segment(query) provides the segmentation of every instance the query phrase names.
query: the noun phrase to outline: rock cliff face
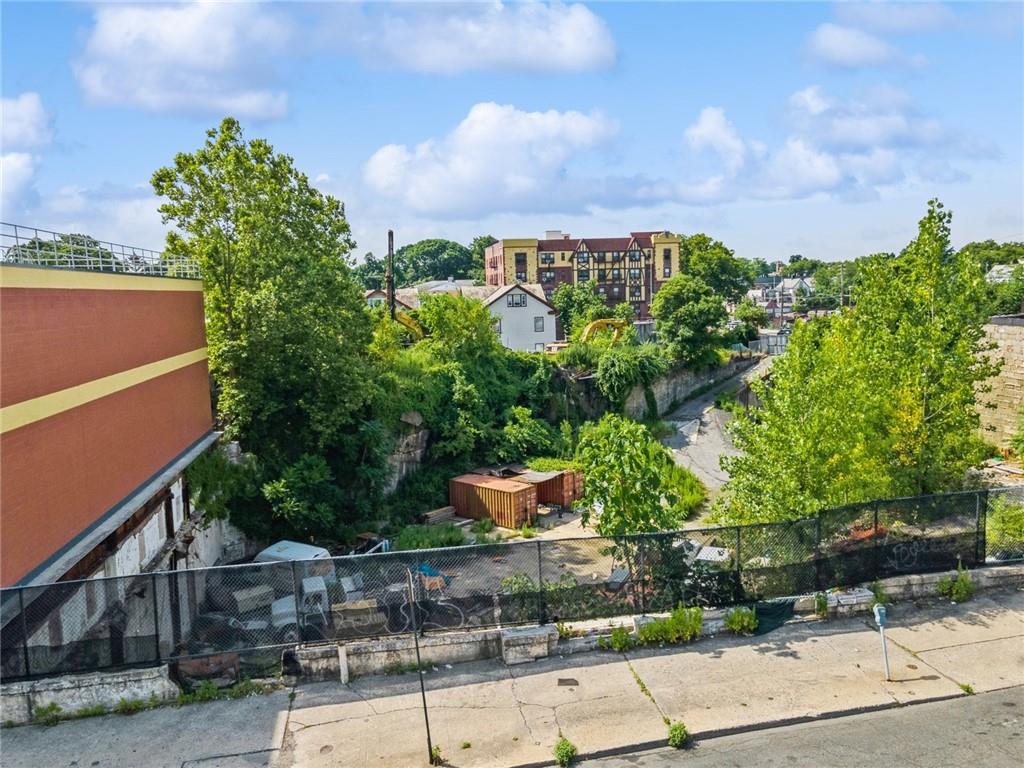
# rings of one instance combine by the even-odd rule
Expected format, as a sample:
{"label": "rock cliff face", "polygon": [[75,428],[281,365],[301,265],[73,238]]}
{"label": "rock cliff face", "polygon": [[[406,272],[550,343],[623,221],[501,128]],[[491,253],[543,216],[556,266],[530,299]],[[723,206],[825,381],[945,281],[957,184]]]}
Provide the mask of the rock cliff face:
{"label": "rock cliff face", "polygon": [[388,462],[392,471],[390,479],[384,492],[390,494],[396,489],[399,482],[405,477],[418,469],[424,457],[429,438],[429,430],[422,426],[422,416],[416,411],[404,413],[401,418],[402,429],[397,438],[395,449],[389,457]]}
{"label": "rock cliff face", "polygon": [[993,317],[985,329],[987,340],[997,346],[988,355],[1004,360],[999,374],[988,381],[992,388],[990,392],[981,394],[979,398],[980,403],[990,403],[993,407],[979,407],[983,438],[988,442],[1001,447],[1007,447],[1012,436],[1016,433],[1019,415],[1024,404],[1024,315]]}

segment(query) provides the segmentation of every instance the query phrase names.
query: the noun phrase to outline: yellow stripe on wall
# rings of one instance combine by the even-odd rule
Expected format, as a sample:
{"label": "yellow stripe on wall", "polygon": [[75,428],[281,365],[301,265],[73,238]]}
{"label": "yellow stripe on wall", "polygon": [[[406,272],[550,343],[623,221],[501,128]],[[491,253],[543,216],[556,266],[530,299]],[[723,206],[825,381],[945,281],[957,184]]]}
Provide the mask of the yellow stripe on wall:
{"label": "yellow stripe on wall", "polygon": [[0,288],[74,289],[95,290],[181,291],[203,291],[203,284],[201,280],[104,272],[25,266],[5,265],[0,267]]}
{"label": "yellow stripe on wall", "polygon": [[77,407],[193,364],[207,358],[207,347],[202,348],[154,362],[45,395],[10,405],[0,409],[0,433],[4,433]]}

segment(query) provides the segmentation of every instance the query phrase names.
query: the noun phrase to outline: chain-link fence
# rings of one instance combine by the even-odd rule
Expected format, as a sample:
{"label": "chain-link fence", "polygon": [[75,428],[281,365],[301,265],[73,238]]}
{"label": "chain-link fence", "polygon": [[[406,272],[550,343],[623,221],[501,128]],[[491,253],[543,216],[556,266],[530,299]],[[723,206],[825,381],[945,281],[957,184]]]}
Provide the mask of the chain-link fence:
{"label": "chain-link fence", "polygon": [[723,606],[761,598],[794,595],[896,575],[1024,559],[1024,487],[873,502],[825,511],[813,518],[769,524],[713,528],[622,537],[542,540],[355,556],[299,562],[264,563],[66,582],[0,590],[2,676],[4,680],[174,661],[196,676],[215,674],[228,667],[235,676],[279,663],[282,649],[299,644],[405,634],[418,627],[423,632],[577,620],[669,610],[678,604]]}

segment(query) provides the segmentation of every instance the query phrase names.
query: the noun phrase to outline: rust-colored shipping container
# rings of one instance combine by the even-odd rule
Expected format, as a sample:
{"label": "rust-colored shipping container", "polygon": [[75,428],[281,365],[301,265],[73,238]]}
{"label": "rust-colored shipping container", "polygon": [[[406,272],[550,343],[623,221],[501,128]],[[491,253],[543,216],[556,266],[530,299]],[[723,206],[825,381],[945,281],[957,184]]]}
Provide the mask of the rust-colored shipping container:
{"label": "rust-colored shipping container", "polygon": [[546,504],[556,504],[566,509],[571,509],[574,502],[582,497],[582,473],[578,471],[568,470],[547,472],[527,471],[513,478],[517,481],[528,483],[536,487],[538,503]]}
{"label": "rust-colored shipping container", "polygon": [[468,474],[450,479],[449,486],[450,502],[459,516],[474,519],[491,518],[497,526],[513,529],[533,522],[537,513],[537,490],[535,486],[515,480],[503,479],[485,475]]}

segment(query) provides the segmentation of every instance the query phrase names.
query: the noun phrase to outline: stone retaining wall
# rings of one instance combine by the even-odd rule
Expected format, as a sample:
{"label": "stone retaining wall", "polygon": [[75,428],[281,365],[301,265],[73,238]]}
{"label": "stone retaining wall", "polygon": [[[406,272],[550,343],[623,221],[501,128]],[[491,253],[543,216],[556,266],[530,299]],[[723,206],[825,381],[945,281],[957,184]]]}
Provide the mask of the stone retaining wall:
{"label": "stone retaining wall", "polygon": [[989,355],[1003,359],[1003,365],[999,374],[988,382],[992,388],[991,392],[981,396],[982,401],[994,406],[979,408],[983,439],[1002,448],[1008,447],[1011,437],[1016,434],[1020,412],[1024,405],[1024,315],[992,317],[990,323],[984,326],[986,340],[997,346]]}
{"label": "stone retaining wall", "polygon": [[[674,405],[682,402],[699,389],[722,381],[757,364],[761,356],[738,357],[733,358],[725,365],[699,373],[683,368],[674,369],[651,384],[659,416],[667,413]],[[644,387],[637,385],[625,400],[624,413],[634,419],[645,419],[647,415],[647,404]]]}

